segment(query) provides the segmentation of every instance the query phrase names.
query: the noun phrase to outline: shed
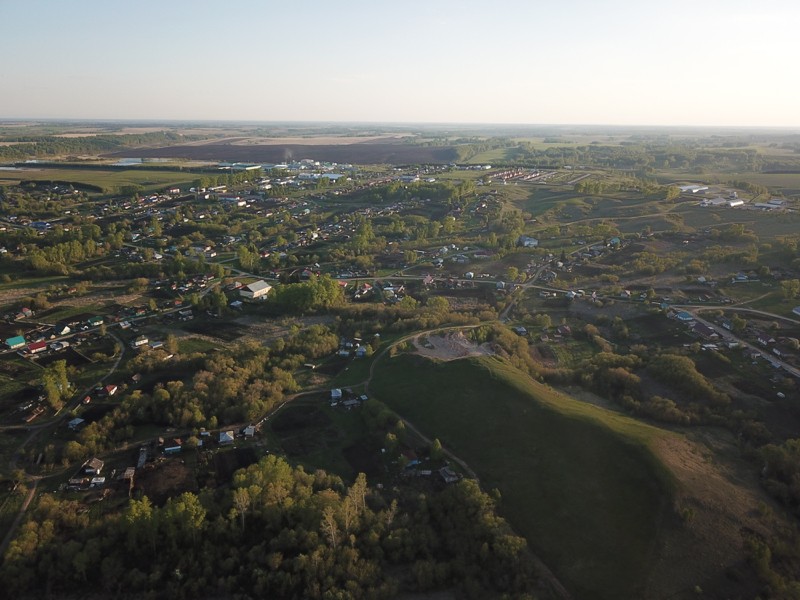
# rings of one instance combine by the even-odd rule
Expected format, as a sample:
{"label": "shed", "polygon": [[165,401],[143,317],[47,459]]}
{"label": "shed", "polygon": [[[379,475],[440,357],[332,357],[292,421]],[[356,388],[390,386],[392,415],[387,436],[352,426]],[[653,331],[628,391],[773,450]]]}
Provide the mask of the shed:
{"label": "shed", "polygon": [[78,417],[75,418],[69,421],[67,425],[70,430],[75,431],[85,423],[85,419]]}

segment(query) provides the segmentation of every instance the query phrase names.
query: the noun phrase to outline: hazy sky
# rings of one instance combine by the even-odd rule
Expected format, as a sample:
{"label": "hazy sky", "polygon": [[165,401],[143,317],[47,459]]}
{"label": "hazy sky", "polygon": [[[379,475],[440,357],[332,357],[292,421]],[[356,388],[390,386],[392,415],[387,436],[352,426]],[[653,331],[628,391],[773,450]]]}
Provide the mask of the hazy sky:
{"label": "hazy sky", "polygon": [[800,46],[797,42],[800,8],[799,0],[565,0],[544,2],[537,0],[274,1],[270,0],[0,0],[0,55],[4,57],[0,78],[0,118],[192,119],[429,122],[733,125],[800,126]]}

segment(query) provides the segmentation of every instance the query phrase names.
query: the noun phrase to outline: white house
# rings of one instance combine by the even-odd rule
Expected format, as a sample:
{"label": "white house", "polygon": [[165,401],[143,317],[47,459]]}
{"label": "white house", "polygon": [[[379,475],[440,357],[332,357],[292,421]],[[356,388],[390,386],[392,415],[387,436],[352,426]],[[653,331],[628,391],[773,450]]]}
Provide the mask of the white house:
{"label": "white house", "polygon": [[131,343],[131,347],[134,348],[138,348],[148,344],[149,340],[146,336],[142,335],[134,339]]}
{"label": "white house", "polygon": [[273,286],[262,280],[259,280],[243,287],[239,290],[242,297],[253,300],[266,298]]}

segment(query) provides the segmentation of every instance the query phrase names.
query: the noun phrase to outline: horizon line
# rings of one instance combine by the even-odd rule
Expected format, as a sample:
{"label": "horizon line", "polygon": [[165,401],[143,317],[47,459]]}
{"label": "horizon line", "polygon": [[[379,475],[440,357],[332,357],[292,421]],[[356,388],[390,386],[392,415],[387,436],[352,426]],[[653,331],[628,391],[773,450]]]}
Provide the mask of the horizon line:
{"label": "horizon line", "polygon": [[652,124],[642,123],[632,124],[610,123],[569,123],[545,122],[537,123],[513,122],[397,121],[358,121],[336,120],[295,120],[291,119],[277,120],[250,119],[186,118],[163,118],[159,117],[147,118],[67,117],[26,117],[0,116],[0,127],[5,123],[45,122],[52,123],[145,123],[168,124],[213,124],[309,125],[368,126],[411,127],[549,127],[621,128],[680,129],[693,129],[796,130],[800,133],[800,124],[793,125],[713,124]]}

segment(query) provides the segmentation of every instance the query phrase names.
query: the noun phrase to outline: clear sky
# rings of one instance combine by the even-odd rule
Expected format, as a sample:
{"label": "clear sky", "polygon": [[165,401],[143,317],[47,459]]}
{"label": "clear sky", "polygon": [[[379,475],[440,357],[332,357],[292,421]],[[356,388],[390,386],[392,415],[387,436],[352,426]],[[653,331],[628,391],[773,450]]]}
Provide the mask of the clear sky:
{"label": "clear sky", "polygon": [[796,30],[800,22],[800,0],[487,0],[338,0],[212,0],[0,0],[0,56],[0,118],[170,119],[415,122],[548,123],[674,125],[800,126],[800,49]]}

